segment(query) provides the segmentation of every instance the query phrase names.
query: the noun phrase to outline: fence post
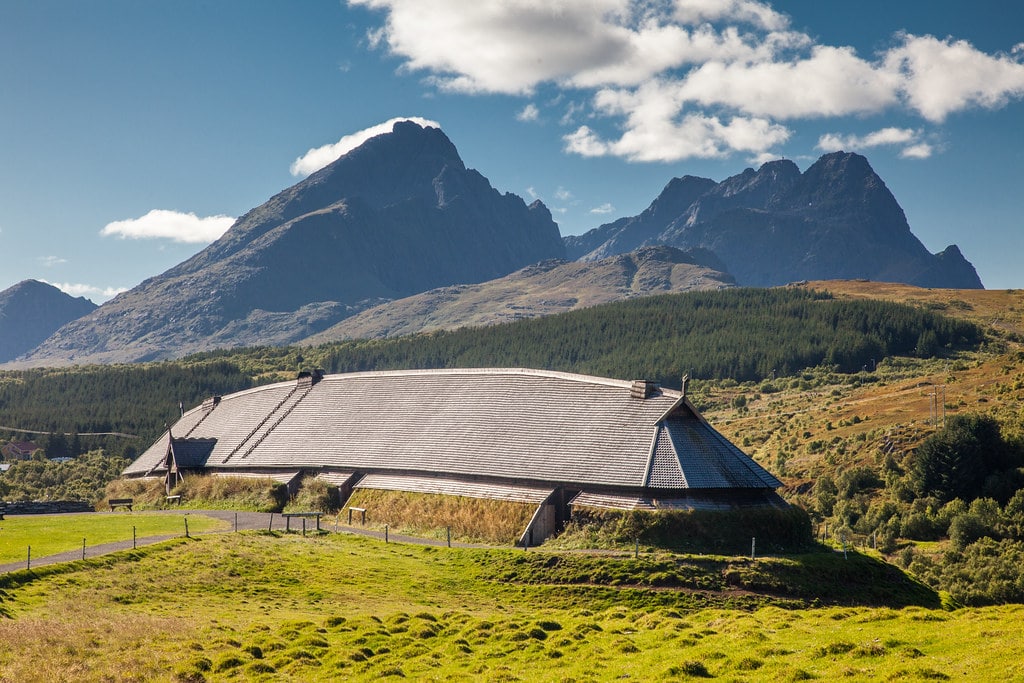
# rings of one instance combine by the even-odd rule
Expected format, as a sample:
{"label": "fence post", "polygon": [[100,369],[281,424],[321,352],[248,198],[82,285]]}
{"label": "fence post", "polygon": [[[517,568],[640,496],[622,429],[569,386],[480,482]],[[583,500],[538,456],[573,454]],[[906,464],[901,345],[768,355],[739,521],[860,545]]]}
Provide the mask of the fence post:
{"label": "fence post", "polygon": [[234,530],[237,534],[238,530],[238,514],[236,511],[234,514]]}
{"label": "fence post", "polygon": [[447,543],[447,547],[451,548],[451,531],[450,526],[446,526]]}
{"label": "fence post", "polygon": [[304,516],[302,519],[302,536],[305,537],[306,535],[306,519]]}
{"label": "fence post", "polygon": [[83,538],[82,551],[82,559],[85,560],[86,558],[86,540],[87,539]]}
{"label": "fence post", "polygon": [[639,549],[638,538],[637,536],[634,540],[634,558],[638,560],[639,553]]}
{"label": "fence post", "polygon": [[389,541],[389,527],[386,523],[384,530],[384,538],[386,545]]}
{"label": "fence post", "polygon": [[273,516],[274,512],[270,512],[270,520],[268,528],[268,532],[272,532]]}
{"label": "fence post", "polygon": [[751,560],[756,559],[756,537],[752,537],[751,542]]}
{"label": "fence post", "polygon": [[29,570],[31,569],[31,546],[28,546],[27,562],[27,566],[26,569]]}
{"label": "fence post", "polygon": [[188,521],[187,517],[184,517],[185,535],[186,538],[190,538],[189,530],[188,525]]}
{"label": "fence post", "polygon": [[136,538],[136,527],[134,526],[132,527],[133,535],[133,549],[136,549],[137,545]]}

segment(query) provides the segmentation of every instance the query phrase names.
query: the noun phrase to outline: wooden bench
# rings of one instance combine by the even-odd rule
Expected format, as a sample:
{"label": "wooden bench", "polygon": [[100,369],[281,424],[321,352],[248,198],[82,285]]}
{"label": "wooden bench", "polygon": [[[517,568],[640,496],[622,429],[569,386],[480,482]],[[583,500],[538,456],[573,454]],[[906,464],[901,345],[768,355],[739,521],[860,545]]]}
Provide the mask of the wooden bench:
{"label": "wooden bench", "polygon": [[0,521],[4,520],[4,516],[6,512],[7,508],[7,507],[6,503],[2,502],[0,502]]}
{"label": "wooden bench", "polygon": [[324,513],[320,512],[294,512],[292,513],[281,513],[286,520],[286,532],[290,530],[290,521],[291,517],[309,518],[315,517],[316,521],[316,530],[321,531],[320,519]]}
{"label": "wooden bench", "polygon": [[181,495],[167,495],[166,498],[167,503],[170,504],[172,503],[180,505],[181,501]]}
{"label": "wooden bench", "polygon": [[128,511],[132,511],[133,502],[133,498],[121,498],[119,499],[109,499],[108,502],[111,511],[113,511],[119,507],[125,507]]}

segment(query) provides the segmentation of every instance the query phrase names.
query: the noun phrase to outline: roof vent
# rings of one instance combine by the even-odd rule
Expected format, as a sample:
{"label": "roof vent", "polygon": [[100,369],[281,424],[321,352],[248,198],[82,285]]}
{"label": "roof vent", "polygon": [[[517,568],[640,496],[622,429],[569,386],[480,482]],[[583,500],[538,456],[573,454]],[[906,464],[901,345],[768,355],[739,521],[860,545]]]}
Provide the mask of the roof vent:
{"label": "roof vent", "polygon": [[208,412],[213,410],[217,406],[221,400],[221,396],[213,396],[204,400],[201,407],[204,412]]}
{"label": "roof vent", "polygon": [[631,398],[645,399],[650,397],[656,393],[660,388],[660,384],[656,382],[648,380],[634,380],[631,385],[630,394]]}
{"label": "roof vent", "polygon": [[311,371],[301,371],[298,373],[297,382],[298,386],[303,387],[310,387],[322,380],[325,372],[321,369],[315,369]]}

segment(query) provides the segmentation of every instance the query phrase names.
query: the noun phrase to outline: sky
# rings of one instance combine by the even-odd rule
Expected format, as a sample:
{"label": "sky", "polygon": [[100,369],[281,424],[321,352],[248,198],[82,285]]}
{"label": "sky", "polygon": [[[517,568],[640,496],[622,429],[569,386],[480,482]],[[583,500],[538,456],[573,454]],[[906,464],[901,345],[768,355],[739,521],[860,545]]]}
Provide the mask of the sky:
{"label": "sky", "polygon": [[720,181],[771,159],[791,158],[803,171],[822,154],[840,149],[864,154],[905,210],[912,231],[932,253],[956,243],[989,289],[1024,288],[1024,4],[1016,0],[931,0],[926,3],[881,1],[630,0],[303,0],[2,0],[0,9],[0,290],[31,277],[100,303],[204,249],[238,218],[398,118],[441,126],[469,167],[479,170],[498,190],[545,202],[564,235],[576,234],[645,209],[672,177],[690,174]]}

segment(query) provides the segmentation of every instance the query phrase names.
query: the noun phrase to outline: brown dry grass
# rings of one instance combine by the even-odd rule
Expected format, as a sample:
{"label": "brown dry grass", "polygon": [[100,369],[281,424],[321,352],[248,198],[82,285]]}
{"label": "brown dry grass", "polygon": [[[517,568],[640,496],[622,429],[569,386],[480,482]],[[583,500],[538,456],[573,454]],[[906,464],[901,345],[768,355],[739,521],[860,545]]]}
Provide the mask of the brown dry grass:
{"label": "brown dry grass", "polygon": [[382,527],[386,524],[393,530],[440,537],[450,525],[453,539],[464,541],[513,545],[531,520],[536,508],[534,504],[463,497],[363,489],[358,489],[350,498],[346,505],[367,509],[367,524]]}
{"label": "brown dry grass", "polygon": [[[181,496],[181,505],[192,508],[253,510],[268,512],[281,510],[287,501],[287,492],[284,485],[269,478],[234,477],[226,476],[187,476],[171,493]],[[163,479],[118,479],[107,485],[106,498],[132,498],[140,509],[166,507],[165,489]]]}
{"label": "brown dry grass", "polygon": [[7,661],[0,660],[0,682],[45,681],[49,682],[174,680],[169,675],[174,663],[174,656],[153,645],[159,642],[173,643],[192,630],[185,618],[155,616],[151,614],[114,612],[107,609],[92,609],[78,603],[56,603],[48,606],[46,615],[0,620],[0,638],[5,652],[18,654]]}
{"label": "brown dry grass", "polygon": [[976,290],[923,288],[902,284],[855,280],[836,280],[832,281],[813,281],[801,286],[811,289],[828,292],[839,298],[867,298],[922,306],[950,316],[969,320],[989,329],[1017,334],[1024,334],[1024,290]]}
{"label": "brown dry grass", "polygon": [[[921,306],[951,317],[969,320],[984,327],[991,335],[983,350],[946,359],[879,359],[877,371],[857,377],[836,375],[823,380],[819,375],[801,388],[798,381],[787,377],[776,382],[782,390],[777,393],[761,393],[755,384],[712,389],[705,414],[715,427],[785,481],[789,491],[807,490],[819,476],[856,466],[878,467],[890,455],[899,463],[926,437],[940,427],[943,415],[979,413],[997,417],[1011,433],[1021,423],[1019,407],[1024,399],[1024,360],[1020,340],[1024,333],[1024,290],[953,290],[920,288],[897,284],[860,281],[809,282],[806,287],[829,292],[834,296],[895,301]],[[748,401],[741,410],[730,404],[740,395]]]}

